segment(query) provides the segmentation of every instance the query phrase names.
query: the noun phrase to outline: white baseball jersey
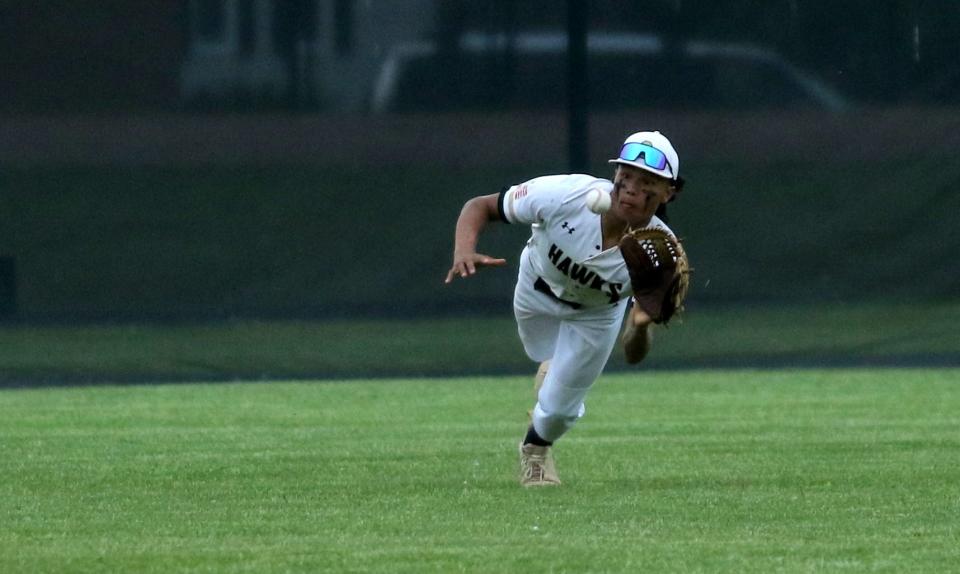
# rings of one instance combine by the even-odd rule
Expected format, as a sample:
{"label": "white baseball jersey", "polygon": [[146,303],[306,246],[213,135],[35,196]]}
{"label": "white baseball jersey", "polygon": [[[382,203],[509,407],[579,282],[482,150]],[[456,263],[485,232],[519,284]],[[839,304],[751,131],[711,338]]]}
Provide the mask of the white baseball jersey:
{"label": "white baseball jersey", "polygon": [[[507,222],[531,224],[532,234],[521,256],[518,280],[514,294],[514,309],[519,335],[528,356],[535,361],[552,360],[532,414],[532,422],[538,434],[547,441],[555,441],[585,413],[584,398],[588,390],[600,375],[618,339],[628,299],[632,292],[626,264],[617,246],[604,250],[602,244],[601,216],[590,211],[585,204],[585,195],[595,187],[609,193],[614,188],[611,181],[587,175],[576,174],[539,177],[504,190],[499,197],[500,216]],[[660,219],[654,217],[649,224],[671,232]]]}
{"label": "white baseball jersey", "polygon": [[[592,212],[585,206],[585,196],[592,189],[597,188],[607,193],[612,191],[613,183],[608,180],[580,174],[539,177],[507,189],[500,195],[500,209],[503,219],[510,223],[524,223],[532,225],[532,235],[522,256],[534,271],[558,298],[588,307],[613,304],[633,294],[625,262],[617,246],[604,250],[600,215]],[[659,218],[653,217],[649,226],[661,228],[670,233],[669,229]]]}

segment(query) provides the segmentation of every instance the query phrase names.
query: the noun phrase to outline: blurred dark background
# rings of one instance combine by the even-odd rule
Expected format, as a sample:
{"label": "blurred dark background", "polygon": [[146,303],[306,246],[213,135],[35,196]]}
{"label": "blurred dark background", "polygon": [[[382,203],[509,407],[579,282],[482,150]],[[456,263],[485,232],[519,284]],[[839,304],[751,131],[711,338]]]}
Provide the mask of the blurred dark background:
{"label": "blurred dark background", "polygon": [[[543,174],[582,169],[609,178],[607,159],[633,131],[658,129],[672,139],[690,186],[670,209],[672,226],[684,237],[696,270],[690,305],[799,304],[817,301],[955,301],[960,295],[960,240],[954,220],[960,211],[960,5],[950,0],[604,1],[179,0],[3,2],[0,6],[0,181],[0,318],[11,323],[213,319],[227,317],[400,317],[510,313],[513,269],[480,274],[475,281],[444,287],[456,216],[465,200]],[[484,236],[481,249],[515,263],[528,230],[501,227]],[[570,68],[569,25],[586,32],[584,66]],[[581,81],[571,101],[568,84]]]}

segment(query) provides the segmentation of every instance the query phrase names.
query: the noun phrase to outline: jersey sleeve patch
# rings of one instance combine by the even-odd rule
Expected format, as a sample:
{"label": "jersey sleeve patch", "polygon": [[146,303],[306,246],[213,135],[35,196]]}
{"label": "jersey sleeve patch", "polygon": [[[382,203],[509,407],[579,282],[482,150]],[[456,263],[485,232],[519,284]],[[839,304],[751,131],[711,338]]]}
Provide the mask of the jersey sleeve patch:
{"label": "jersey sleeve patch", "polygon": [[528,183],[509,187],[501,191],[498,201],[498,211],[502,220],[508,223],[516,223],[522,219],[518,214],[516,204],[528,194]]}

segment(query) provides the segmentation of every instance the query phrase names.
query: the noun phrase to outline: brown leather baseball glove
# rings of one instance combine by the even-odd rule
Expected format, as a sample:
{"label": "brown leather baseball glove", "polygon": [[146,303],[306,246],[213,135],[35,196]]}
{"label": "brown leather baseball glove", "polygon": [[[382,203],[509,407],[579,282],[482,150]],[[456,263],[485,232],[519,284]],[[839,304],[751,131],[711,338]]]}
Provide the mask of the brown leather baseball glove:
{"label": "brown leather baseball glove", "polygon": [[655,323],[666,324],[682,307],[688,291],[690,268],[686,253],[678,240],[661,229],[655,228],[644,228],[630,231],[621,238],[619,248],[628,268],[636,303]]}

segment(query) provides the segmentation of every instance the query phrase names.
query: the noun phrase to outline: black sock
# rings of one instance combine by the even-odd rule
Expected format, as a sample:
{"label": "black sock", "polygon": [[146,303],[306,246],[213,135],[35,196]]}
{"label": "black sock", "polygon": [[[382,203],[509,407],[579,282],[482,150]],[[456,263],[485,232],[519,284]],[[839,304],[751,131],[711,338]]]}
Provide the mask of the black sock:
{"label": "black sock", "polygon": [[523,444],[532,444],[538,446],[552,446],[552,442],[547,441],[538,435],[534,428],[532,424],[531,424],[528,429],[527,433],[523,441]]}

